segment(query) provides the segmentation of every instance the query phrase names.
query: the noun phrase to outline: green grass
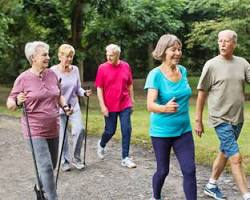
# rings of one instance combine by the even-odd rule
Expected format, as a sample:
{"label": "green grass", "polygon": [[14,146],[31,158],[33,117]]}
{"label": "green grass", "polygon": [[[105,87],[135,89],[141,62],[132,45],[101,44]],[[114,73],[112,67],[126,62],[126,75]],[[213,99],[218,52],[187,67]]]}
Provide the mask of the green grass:
{"label": "green grass", "polygon": [[[149,114],[146,109],[146,96],[143,87],[145,80],[135,80],[135,99],[136,103],[134,112],[132,116],[132,124],[133,128],[132,139],[132,143],[142,145],[146,147],[151,147],[150,139],[148,131],[149,127]],[[197,163],[211,166],[212,163],[218,151],[218,141],[215,134],[214,129],[208,127],[207,114],[207,108],[205,108],[204,113],[204,118],[205,132],[201,139],[200,137],[194,136],[196,151],[196,159]],[[244,167],[248,175],[250,175],[250,150],[249,146],[250,138],[250,102],[245,102],[245,122],[239,141],[240,149],[242,154],[244,158]],[[101,135],[103,129],[104,121],[100,111],[96,94],[90,97],[89,112],[88,133],[91,135]],[[11,112],[6,109],[5,104],[6,98],[9,92],[9,88],[4,87],[0,87],[0,113],[17,116],[21,116],[21,111]],[[192,124],[194,124],[195,100],[194,97],[191,101],[190,109],[190,113]],[[198,78],[192,76],[189,80],[195,95],[195,88],[197,84]],[[114,139],[119,139],[121,134],[120,133],[120,129],[118,124],[117,132]],[[85,116],[85,108],[83,105],[82,109]],[[248,86],[246,89],[250,94],[250,89]]]}

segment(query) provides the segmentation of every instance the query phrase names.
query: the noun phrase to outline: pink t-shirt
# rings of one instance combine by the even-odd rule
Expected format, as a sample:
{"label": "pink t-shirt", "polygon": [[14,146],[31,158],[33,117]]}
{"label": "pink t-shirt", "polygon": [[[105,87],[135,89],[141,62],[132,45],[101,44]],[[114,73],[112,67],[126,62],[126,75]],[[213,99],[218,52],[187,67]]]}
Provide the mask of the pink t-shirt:
{"label": "pink t-shirt", "polygon": [[129,87],[132,83],[132,75],[131,70],[129,64],[123,61],[120,61],[118,65],[113,65],[107,62],[104,63],[99,66],[96,77],[95,86],[103,89],[104,102],[109,112],[119,112],[125,109],[125,108],[132,107],[132,101],[129,92]]}
{"label": "pink t-shirt", "polygon": [[[19,75],[16,80],[9,96],[9,98],[16,99],[17,95],[21,92],[27,93],[25,102],[28,115],[28,118],[31,131],[32,137],[37,138],[54,138],[58,137],[59,125],[59,98],[60,92],[57,77],[53,71],[47,68],[41,75],[40,77],[27,70]],[[24,116],[22,116],[21,121],[23,133],[26,139],[28,138],[27,125]]]}

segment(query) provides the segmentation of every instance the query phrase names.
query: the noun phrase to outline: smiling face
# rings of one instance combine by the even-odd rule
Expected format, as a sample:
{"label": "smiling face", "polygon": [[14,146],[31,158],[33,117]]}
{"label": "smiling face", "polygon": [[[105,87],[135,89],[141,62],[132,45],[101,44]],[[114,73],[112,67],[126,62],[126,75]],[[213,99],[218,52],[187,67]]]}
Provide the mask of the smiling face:
{"label": "smiling face", "polygon": [[67,53],[69,54],[61,54],[59,58],[60,62],[61,65],[66,67],[70,66],[72,62],[74,57],[74,53],[72,52]]}
{"label": "smiling face", "polygon": [[47,68],[49,64],[50,57],[49,56],[49,50],[44,47],[40,46],[39,45],[36,49],[35,53],[32,57],[31,60],[32,58],[32,66],[36,68],[41,71]]}
{"label": "smiling face", "polygon": [[224,57],[226,59],[231,59],[233,55],[234,50],[236,46],[236,43],[233,38],[233,34],[230,32],[224,31],[226,32],[221,32],[218,36],[218,43],[220,55]]}
{"label": "smiling face", "polygon": [[166,49],[165,54],[165,58],[164,62],[168,65],[170,66],[174,66],[178,64],[180,61],[181,55],[182,57],[182,46],[177,42],[175,42],[174,45]]}

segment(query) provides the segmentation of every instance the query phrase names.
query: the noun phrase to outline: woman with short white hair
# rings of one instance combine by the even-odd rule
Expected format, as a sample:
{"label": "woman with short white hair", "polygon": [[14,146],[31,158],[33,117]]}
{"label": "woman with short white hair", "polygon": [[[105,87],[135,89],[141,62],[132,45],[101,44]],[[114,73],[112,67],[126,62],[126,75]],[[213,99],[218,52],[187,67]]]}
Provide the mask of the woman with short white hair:
{"label": "woman with short white hair", "polygon": [[24,137],[29,143],[28,126],[29,125],[38,169],[40,179],[45,195],[48,200],[57,200],[58,198],[54,179],[53,170],[56,166],[57,162],[58,150],[59,117],[59,107],[62,107],[67,114],[71,112],[63,97],[61,95],[57,77],[53,71],[47,68],[49,63],[49,45],[40,41],[36,41],[32,42],[28,42],[25,46],[25,55],[31,66],[30,68],[20,74],[15,81],[14,85],[7,100],[7,106],[10,110],[14,110],[21,106],[25,103],[27,114],[29,118],[29,124],[27,124],[23,115],[21,121]]}

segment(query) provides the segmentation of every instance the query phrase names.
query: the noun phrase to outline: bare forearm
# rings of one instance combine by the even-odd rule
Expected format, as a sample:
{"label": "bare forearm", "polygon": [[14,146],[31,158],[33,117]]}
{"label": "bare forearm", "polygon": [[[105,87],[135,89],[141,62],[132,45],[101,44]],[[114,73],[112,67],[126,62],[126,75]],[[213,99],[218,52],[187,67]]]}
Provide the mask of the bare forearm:
{"label": "bare forearm", "polygon": [[103,95],[103,89],[101,88],[97,88],[97,95],[100,107],[103,108],[101,107],[105,106]]}
{"label": "bare forearm", "polygon": [[7,108],[14,111],[15,109],[16,111],[17,107],[15,100],[11,99],[13,98],[8,98],[6,104]]}
{"label": "bare forearm", "polygon": [[65,99],[64,96],[61,95],[59,99],[59,106],[62,107],[67,104]]}
{"label": "bare forearm", "polygon": [[195,117],[195,121],[200,122],[202,121],[202,116],[204,108],[205,103],[207,98],[207,92],[203,91],[204,90],[199,90],[197,99],[196,104],[196,110]]}
{"label": "bare forearm", "polygon": [[99,102],[99,103],[101,110],[102,114],[107,117],[109,116],[109,112],[105,104],[103,96],[103,89],[98,87],[97,90],[97,94]]}
{"label": "bare forearm", "polygon": [[149,112],[153,112],[158,113],[164,112],[165,106],[166,105],[160,105],[154,102],[151,102],[147,104],[147,109]]}
{"label": "bare forearm", "polygon": [[129,94],[133,103],[134,103],[135,99],[134,101],[134,94],[133,85],[130,85],[129,88]]}
{"label": "bare forearm", "polygon": [[175,101],[175,98],[173,98],[167,102],[163,105],[158,104],[156,99],[157,99],[158,94],[158,90],[152,89],[148,89],[147,98],[147,108],[149,112],[162,113],[172,113],[177,111],[178,105]]}

